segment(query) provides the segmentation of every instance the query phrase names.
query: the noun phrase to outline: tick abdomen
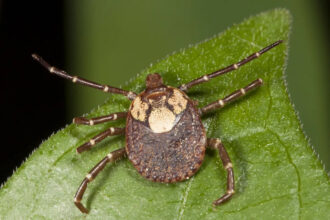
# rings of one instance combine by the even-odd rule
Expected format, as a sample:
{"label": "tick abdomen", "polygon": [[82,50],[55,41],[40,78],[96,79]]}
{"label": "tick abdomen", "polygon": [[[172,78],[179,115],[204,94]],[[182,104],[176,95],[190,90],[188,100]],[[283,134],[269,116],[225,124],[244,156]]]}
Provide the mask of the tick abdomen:
{"label": "tick abdomen", "polygon": [[150,180],[158,182],[173,182],[182,181],[194,175],[200,167],[204,158],[206,145],[206,134],[197,110],[192,101],[188,98],[180,91],[174,88],[168,87],[165,91],[148,94],[143,93],[137,98],[137,102],[133,101],[132,106],[132,114],[128,115],[126,127],[126,132],[132,134],[126,137],[126,150],[130,160],[141,175]]}

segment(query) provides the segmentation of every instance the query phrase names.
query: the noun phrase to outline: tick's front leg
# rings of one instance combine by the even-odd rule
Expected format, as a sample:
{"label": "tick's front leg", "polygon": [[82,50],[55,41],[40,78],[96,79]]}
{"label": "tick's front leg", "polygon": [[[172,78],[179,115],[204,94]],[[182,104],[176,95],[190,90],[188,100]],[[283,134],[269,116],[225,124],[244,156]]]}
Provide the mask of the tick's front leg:
{"label": "tick's front leg", "polygon": [[216,206],[221,204],[227,201],[231,198],[234,193],[234,176],[232,164],[228,154],[223,145],[220,139],[212,138],[208,138],[208,147],[215,148],[213,149],[218,149],[220,157],[222,161],[223,165],[227,172],[227,190],[225,194],[221,197],[213,202],[213,205]]}
{"label": "tick's front leg", "polygon": [[201,116],[211,111],[219,108],[223,108],[227,103],[234,101],[243,96],[247,94],[246,93],[253,89],[260,87],[263,83],[262,79],[258,78],[260,79],[257,79],[246,86],[240,89],[235,91],[229,95],[222,99],[220,99],[205,106],[199,109]]}

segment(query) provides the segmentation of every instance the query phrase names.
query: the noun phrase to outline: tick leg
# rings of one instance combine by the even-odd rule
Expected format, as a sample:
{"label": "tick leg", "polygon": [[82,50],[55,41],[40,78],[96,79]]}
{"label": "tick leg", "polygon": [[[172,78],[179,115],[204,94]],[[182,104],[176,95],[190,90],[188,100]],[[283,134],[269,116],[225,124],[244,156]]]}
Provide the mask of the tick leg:
{"label": "tick leg", "polygon": [[101,141],[106,138],[106,137],[120,134],[124,134],[125,130],[125,128],[119,128],[111,127],[101,133],[95,136],[87,142],[82,145],[76,149],[77,153],[80,153],[84,151],[88,150],[94,146],[97,143]]}
{"label": "tick leg", "polygon": [[129,99],[132,100],[136,97],[136,93],[129,91],[124,90],[107,85],[103,85],[81,78],[76,76],[72,76],[68,74],[63,70],[61,70],[53,66],[46,62],[43,58],[36,54],[32,54],[32,57],[48,70],[50,73],[54,73],[54,74],[66,79],[70,80],[74,83],[78,83],[87,86],[104,91],[104,92],[120,94],[125,96]]}
{"label": "tick leg", "polygon": [[92,125],[93,125],[106,122],[109,121],[117,120],[117,119],[126,117],[127,116],[127,112],[116,112],[118,113],[113,113],[108,115],[94,118],[89,119],[82,117],[77,117],[73,119],[73,123],[77,124]]}
{"label": "tick leg", "polygon": [[205,106],[201,108],[200,109],[200,114],[202,115],[206,113],[215,109],[224,107],[225,105],[226,104],[237,99],[242,96],[243,96],[249,91],[262,85],[263,81],[260,78],[252,82],[243,88],[240,89],[235,91],[229,95],[222,99],[220,99]]}
{"label": "tick leg", "polygon": [[80,211],[84,213],[88,213],[88,211],[81,203],[84,193],[87,187],[87,184],[92,181],[105,166],[107,163],[116,161],[118,159],[122,158],[126,153],[125,148],[121,148],[121,149],[114,151],[110,153],[97,164],[86,176],[79,187],[75,195],[74,200],[75,205],[77,206]]}
{"label": "tick leg", "polygon": [[208,138],[208,146],[215,149],[218,149],[220,157],[222,161],[223,165],[227,172],[227,190],[225,194],[221,197],[213,202],[213,205],[217,206],[230,199],[234,193],[234,175],[231,161],[227,152],[222,144],[220,139],[210,138]]}
{"label": "tick leg", "polygon": [[221,75],[237,69],[241,66],[257,58],[264,53],[278,45],[284,41],[280,40],[279,40],[255,53],[254,53],[247,57],[237,63],[230,65],[224,68],[214,72],[213,73],[202,76],[186,84],[181,85],[179,88],[180,90],[185,91],[194,86],[208,81],[211,79]]}

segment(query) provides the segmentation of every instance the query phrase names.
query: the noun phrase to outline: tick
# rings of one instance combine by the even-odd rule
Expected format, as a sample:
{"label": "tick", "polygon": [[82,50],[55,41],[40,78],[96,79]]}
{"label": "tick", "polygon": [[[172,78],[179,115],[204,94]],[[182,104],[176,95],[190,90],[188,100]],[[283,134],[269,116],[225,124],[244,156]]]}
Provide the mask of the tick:
{"label": "tick", "polygon": [[76,149],[78,153],[88,150],[108,136],[125,134],[126,146],[108,154],[86,175],[76,193],[74,199],[74,203],[81,212],[88,213],[88,211],[81,202],[88,183],[92,181],[105,166],[108,162],[113,162],[127,156],[138,172],[147,179],[155,182],[170,183],[184,181],[193,176],[201,167],[207,146],[218,150],[224,168],[227,172],[227,189],[225,194],[212,203],[216,206],[230,199],[234,193],[234,179],[233,166],[228,154],[219,138],[207,138],[205,129],[200,118],[208,112],[224,107],[228,103],[237,99],[253,89],[262,85],[262,79],[257,79],[246,86],[237,90],[225,97],[200,108],[197,107],[197,102],[189,98],[186,93],[191,87],[208,81],[216,77],[234,70],[253,60],[283,42],[279,40],[242,60],[212,73],[202,76],[176,88],[171,86],[164,85],[162,78],[157,72],[146,76],[146,89],[138,94],[107,85],[103,85],[83,79],[77,76],[71,76],[64,71],[52,66],[39,56],[35,54],[31,56],[49,71],[49,72],[77,83],[101,90],[105,92],[123,95],[132,101],[128,111],[114,113],[104,116],[89,119],[81,117],[74,118],[73,122],[77,124],[90,125],[90,126],[126,117],[126,127],[122,128],[116,127],[111,127],[97,135]]}

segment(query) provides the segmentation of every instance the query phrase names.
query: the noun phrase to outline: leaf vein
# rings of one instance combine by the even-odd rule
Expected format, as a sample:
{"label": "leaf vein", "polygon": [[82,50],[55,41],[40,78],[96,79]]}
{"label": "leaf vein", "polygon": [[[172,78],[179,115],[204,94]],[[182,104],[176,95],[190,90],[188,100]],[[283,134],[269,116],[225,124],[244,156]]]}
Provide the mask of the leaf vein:
{"label": "leaf vein", "polygon": [[225,211],[222,213],[230,214],[237,213],[252,207],[256,207],[260,205],[264,204],[268,202],[270,202],[274,200],[281,199],[288,197],[296,193],[291,193],[289,194],[288,194],[276,197],[272,197],[272,198],[260,201],[261,202],[254,203],[239,209],[231,211]]}
{"label": "leaf vein", "polygon": [[293,167],[296,173],[297,177],[297,194],[299,207],[298,212],[298,219],[302,219],[301,218],[302,200],[300,192],[301,192],[301,180],[299,171],[297,165],[294,163],[287,146],[286,146],[277,133],[269,129],[266,130],[268,131],[274,135],[283,146],[285,150],[287,157],[287,158],[289,162]]}
{"label": "leaf vein", "polygon": [[186,186],[186,187],[184,191],[184,194],[183,192],[180,200],[179,213],[179,215],[177,219],[180,220],[182,219],[185,209],[186,201],[187,203],[187,198],[191,188],[192,182],[194,181],[194,177],[192,177]]}

